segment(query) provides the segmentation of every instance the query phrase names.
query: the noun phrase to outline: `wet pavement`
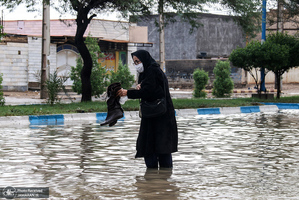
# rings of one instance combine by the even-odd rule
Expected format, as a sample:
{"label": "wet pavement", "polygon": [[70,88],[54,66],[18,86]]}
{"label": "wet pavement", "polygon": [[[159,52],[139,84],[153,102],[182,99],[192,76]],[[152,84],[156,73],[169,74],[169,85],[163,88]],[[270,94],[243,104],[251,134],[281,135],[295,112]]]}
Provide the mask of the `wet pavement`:
{"label": "wet pavement", "polygon": [[299,199],[299,126],[297,122],[299,115],[299,110],[283,110],[278,112],[229,115],[205,115],[193,117],[178,117],[179,137],[179,152],[173,153],[174,169],[147,170],[142,159],[135,159],[135,143],[139,127],[139,120],[121,120],[113,127],[102,127],[95,121],[57,126],[43,125],[1,128],[0,133],[0,187],[12,186],[17,187],[50,187],[50,199],[179,199],[283,199]]}
{"label": "wet pavement", "polygon": [[[46,99],[40,99],[40,95],[39,91],[14,92],[10,91],[4,91],[4,97],[6,102],[5,105],[17,105],[40,104],[48,102]],[[247,85],[246,87],[240,88],[236,88],[231,95],[232,98],[250,98],[252,94],[256,91],[253,85]],[[170,88],[170,93],[173,99],[186,98],[192,98],[193,94],[193,89],[186,89]],[[282,97],[289,96],[299,96],[299,84],[284,84],[281,95]],[[63,92],[58,95],[61,100],[61,103],[81,102],[81,96],[73,92],[68,92],[68,96]],[[273,84],[267,84],[266,87],[269,91],[275,91]],[[211,90],[206,90],[207,94],[207,98],[214,98],[212,95]],[[104,98],[98,98],[92,97],[92,101],[104,101]],[[272,94],[276,95],[276,92],[269,92]]]}

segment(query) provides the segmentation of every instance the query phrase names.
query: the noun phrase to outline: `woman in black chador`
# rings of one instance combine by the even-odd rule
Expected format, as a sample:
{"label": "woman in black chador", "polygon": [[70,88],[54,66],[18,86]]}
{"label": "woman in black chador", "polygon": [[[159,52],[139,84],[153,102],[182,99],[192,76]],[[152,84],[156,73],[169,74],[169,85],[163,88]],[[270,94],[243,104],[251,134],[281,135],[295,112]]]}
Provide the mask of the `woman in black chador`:
{"label": "woman in black chador", "polygon": [[152,118],[147,118],[141,117],[141,123],[136,145],[137,152],[135,157],[144,157],[146,166],[149,168],[157,168],[158,166],[164,168],[172,168],[172,158],[171,153],[177,151],[178,139],[178,133],[177,126],[173,104],[170,96],[167,78],[164,73],[160,68],[160,66],[151,56],[146,50],[139,50],[131,54],[137,71],[139,74],[138,84],[135,90],[129,90],[121,89],[118,93],[119,96],[127,96],[132,99],[141,99],[141,102],[146,101],[153,101],[161,98],[166,95],[166,101],[167,109],[166,113],[161,116]]}

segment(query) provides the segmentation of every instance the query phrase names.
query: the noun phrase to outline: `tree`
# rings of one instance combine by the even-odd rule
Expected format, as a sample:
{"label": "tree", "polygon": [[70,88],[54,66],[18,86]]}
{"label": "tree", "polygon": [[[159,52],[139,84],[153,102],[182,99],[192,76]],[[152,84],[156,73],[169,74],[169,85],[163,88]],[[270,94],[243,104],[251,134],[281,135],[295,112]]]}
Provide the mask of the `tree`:
{"label": "tree", "polygon": [[[299,14],[299,0],[289,0],[287,1],[283,1],[284,5],[284,6],[287,10],[288,11],[288,15],[289,17],[293,17]],[[298,22],[297,20],[296,22]]]}
{"label": "tree", "polygon": [[[261,42],[257,41],[252,41],[244,48],[238,48],[232,51],[232,52],[229,57],[229,59],[235,67],[241,68],[250,74],[253,79],[254,79],[255,83],[255,87],[257,88],[257,91],[260,95],[261,91],[259,88],[259,79],[260,69],[261,65],[260,60],[264,60],[261,57],[263,52],[261,52]],[[265,71],[264,75],[265,76],[260,78],[261,80],[266,78],[265,77],[268,71]]]}
{"label": "tree", "polygon": [[277,33],[275,34],[270,34],[268,37],[266,43],[265,41],[265,45],[266,46],[262,45],[263,52],[264,51],[268,53],[265,58],[265,68],[266,68],[274,73],[276,77],[277,83],[276,82],[277,92],[277,98],[280,98],[281,89],[280,86],[281,78],[284,73],[290,69],[299,66],[299,40],[293,36],[289,35],[285,33]]}
{"label": "tree", "polygon": [[[106,69],[103,67],[101,65],[98,61],[99,58],[103,58],[105,54],[101,53],[101,52],[96,38],[91,38],[93,37],[88,36],[85,41],[85,43],[87,46],[89,52],[90,52],[92,59],[93,67],[92,65],[92,70],[90,78],[91,84],[91,88],[92,96],[94,96],[98,97],[104,92],[106,87],[108,84],[107,79],[108,77],[106,73]],[[83,69],[83,65],[82,58],[81,56],[77,58],[77,63],[76,67],[72,67],[70,77],[73,82],[72,89],[79,94],[82,94],[82,81],[81,72]]]}
{"label": "tree", "polygon": [[229,97],[232,92],[234,85],[232,78],[230,77],[231,69],[229,61],[221,61],[219,60],[216,64],[215,68],[214,68],[213,72],[215,75],[215,79],[213,83],[213,85],[212,94],[217,97]]}
{"label": "tree", "polygon": [[248,46],[244,48],[240,48],[233,51],[229,58],[233,65],[237,67],[252,71],[251,68],[258,68],[263,67],[275,74],[277,81],[277,98],[280,98],[280,85],[281,77],[285,72],[294,67],[299,66],[299,41],[293,36],[288,35],[283,33],[278,33],[274,34],[270,34],[265,42],[262,44],[256,41],[252,41]]}
{"label": "tree", "polygon": [[[108,12],[115,11],[120,11],[124,17],[128,17],[130,15],[135,16],[146,15],[153,13],[152,8],[159,8],[159,3],[164,5],[167,9],[163,11],[171,11],[176,13],[184,19],[189,21],[193,28],[199,26],[194,19],[197,17],[197,13],[203,10],[203,6],[207,4],[212,4],[219,3],[223,7],[230,9],[232,14],[236,16],[235,19],[244,29],[244,33],[252,35],[257,28],[258,20],[260,16],[259,12],[261,3],[260,0],[196,0],[192,1],[188,0],[170,0],[158,1],[118,0],[62,0],[54,3],[57,4],[50,4],[62,13],[68,12],[73,13],[76,15],[77,28],[75,38],[75,44],[83,60],[83,67],[81,72],[82,90],[82,96],[81,101],[91,101],[91,97],[92,93],[91,88],[91,79],[90,79],[92,68],[92,58],[84,42],[84,34],[90,22],[96,15],[96,14],[104,11]],[[29,10],[34,10],[34,8],[41,1],[35,0],[28,0],[24,1],[20,0],[0,0],[1,5],[11,9],[22,3],[26,4]],[[43,0],[48,4],[50,0]]]}
{"label": "tree", "polygon": [[298,27],[299,23],[298,17],[296,17],[299,13],[299,1],[297,0],[270,0],[268,3],[270,8],[274,8],[276,7],[278,9],[272,9],[267,15],[267,20],[270,25],[278,24],[277,25],[277,31],[279,32],[283,32],[284,30],[284,23],[288,21],[289,22]]}

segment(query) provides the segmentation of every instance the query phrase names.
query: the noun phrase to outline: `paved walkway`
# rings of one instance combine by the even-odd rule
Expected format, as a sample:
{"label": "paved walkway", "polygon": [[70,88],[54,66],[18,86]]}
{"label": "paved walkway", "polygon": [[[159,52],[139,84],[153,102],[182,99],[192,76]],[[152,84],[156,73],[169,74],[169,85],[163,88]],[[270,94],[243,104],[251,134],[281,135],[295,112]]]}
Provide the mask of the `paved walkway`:
{"label": "paved walkway", "polygon": [[[46,103],[46,100],[40,98],[39,92],[29,91],[25,92],[4,92],[4,96],[6,101],[6,105],[20,105],[37,104],[41,104]],[[245,88],[234,89],[231,98],[244,97],[251,97],[252,94],[257,92],[256,91],[253,86],[249,86]],[[172,98],[192,98],[193,90],[189,89],[172,89],[171,87],[170,91]],[[299,95],[299,84],[285,84],[283,88],[281,96],[292,96]],[[71,95],[71,99],[65,95],[61,95],[61,102],[63,103],[80,102],[81,96],[74,93],[70,93]],[[270,93],[272,93],[276,95],[276,91],[273,87],[273,85],[266,85],[266,87]],[[206,90],[207,94],[207,98],[213,98],[211,90]],[[103,98],[92,98],[93,101],[103,101]]]}

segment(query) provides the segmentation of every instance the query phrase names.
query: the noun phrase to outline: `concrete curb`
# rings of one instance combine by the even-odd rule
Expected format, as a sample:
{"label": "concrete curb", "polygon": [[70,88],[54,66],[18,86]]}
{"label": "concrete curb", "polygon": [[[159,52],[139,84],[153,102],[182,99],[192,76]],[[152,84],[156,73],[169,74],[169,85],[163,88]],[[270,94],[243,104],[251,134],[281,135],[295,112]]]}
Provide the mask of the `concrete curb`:
{"label": "concrete curb", "polygon": [[[12,126],[21,125],[25,126],[46,125],[62,125],[78,123],[78,121],[86,121],[97,122],[104,121],[107,115],[104,111],[103,113],[83,113],[67,114],[51,115],[29,116],[16,116],[0,117],[0,127]],[[235,114],[265,112],[276,112],[281,109],[299,109],[299,104],[295,103],[263,103],[266,105],[260,106],[255,106],[233,107],[207,108],[189,109],[176,109],[176,117],[193,116],[203,115],[226,114]],[[123,119],[139,119],[139,111],[125,111]]]}
{"label": "concrete curb", "polygon": [[[244,89],[235,89],[231,92],[234,93],[239,93],[237,94],[241,93],[252,94],[258,93],[259,92],[255,89],[246,89],[248,90]],[[276,93],[277,91],[277,89],[268,89],[267,92],[270,93]],[[203,90],[207,93],[212,93],[212,90]],[[280,92],[283,93],[283,91]]]}

